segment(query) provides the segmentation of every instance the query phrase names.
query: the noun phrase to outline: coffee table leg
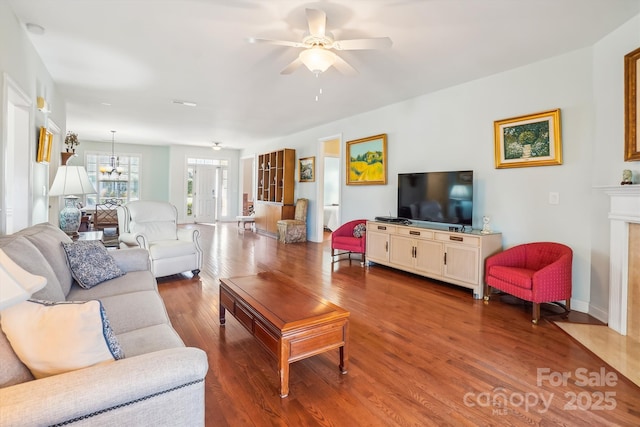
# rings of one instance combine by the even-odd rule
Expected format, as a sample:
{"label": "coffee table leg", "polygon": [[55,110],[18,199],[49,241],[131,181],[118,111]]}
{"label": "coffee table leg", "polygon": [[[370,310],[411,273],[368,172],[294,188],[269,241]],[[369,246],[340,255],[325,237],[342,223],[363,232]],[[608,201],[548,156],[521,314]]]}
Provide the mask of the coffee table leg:
{"label": "coffee table leg", "polygon": [[220,304],[219,307],[219,321],[221,325],[225,325],[226,319],[225,320],[225,315],[226,311],[224,307]]}
{"label": "coffee table leg", "polygon": [[290,367],[288,359],[289,351],[289,343],[281,340],[280,345],[280,351],[278,363],[278,368],[280,379],[280,397],[283,398],[287,397],[289,392],[289,369]]}
{"label": "coffee table leg", "polygon": [[349,360],[348,353],[348,344],[349,328],[349,324],[348,320],[344,323],[343,330],[344,344],[339,350],[340,356],[340,360],[339,369],[342,374],[346,374],[348,371]]}

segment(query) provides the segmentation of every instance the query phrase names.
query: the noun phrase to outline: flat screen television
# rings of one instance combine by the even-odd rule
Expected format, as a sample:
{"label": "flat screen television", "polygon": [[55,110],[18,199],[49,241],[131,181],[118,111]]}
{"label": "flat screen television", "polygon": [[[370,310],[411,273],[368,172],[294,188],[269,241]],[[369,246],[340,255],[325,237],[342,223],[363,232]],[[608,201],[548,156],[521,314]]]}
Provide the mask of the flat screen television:
{"label": "flat screen television", "polygon": [[398,190],[397,213],[398,217],[418,221],[471,226],[473,213],[473,170],[465,171],[428,172],[416,173],[398,173]]}

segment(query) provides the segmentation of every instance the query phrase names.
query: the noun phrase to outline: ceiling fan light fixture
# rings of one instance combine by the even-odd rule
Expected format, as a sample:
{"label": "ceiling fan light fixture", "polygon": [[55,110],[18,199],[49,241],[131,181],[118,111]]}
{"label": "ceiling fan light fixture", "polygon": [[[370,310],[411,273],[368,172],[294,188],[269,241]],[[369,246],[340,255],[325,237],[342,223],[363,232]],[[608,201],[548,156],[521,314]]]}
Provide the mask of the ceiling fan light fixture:
{"label": "ceiling fan light fixture", "polygon": [[313,73],[318,74],[323,72],[333,65],[336,60],[336,55],[332,52],[320,46],[316,46],[309,49],[304,50],[299,54],[299,58],[306,67]]}

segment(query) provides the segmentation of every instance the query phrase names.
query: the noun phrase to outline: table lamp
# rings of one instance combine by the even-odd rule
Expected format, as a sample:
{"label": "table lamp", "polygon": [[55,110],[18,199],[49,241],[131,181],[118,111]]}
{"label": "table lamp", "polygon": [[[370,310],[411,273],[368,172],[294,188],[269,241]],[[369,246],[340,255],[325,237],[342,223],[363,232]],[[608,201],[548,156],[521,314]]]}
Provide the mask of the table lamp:
{"label": "table lamp", "polygon": [[65,204],[64,208],[60,211],[59,222],[60,228],[68,234],[73,235],[77,234],[81,221],[81,212],[77,205],[78,195],[91,194],[98,193],[89,179],[87,172],[83,166],[60,166],[58,169],[52,185],[49,192],[49,196],[64,196]]}
{"label": "table lamp", "polygon": [[30,298],[32,294],[43,288],[47,283],[44,277],[31,274],[23,269],[7,256],[4,251],[0,248],[0,310],[3,310]]}

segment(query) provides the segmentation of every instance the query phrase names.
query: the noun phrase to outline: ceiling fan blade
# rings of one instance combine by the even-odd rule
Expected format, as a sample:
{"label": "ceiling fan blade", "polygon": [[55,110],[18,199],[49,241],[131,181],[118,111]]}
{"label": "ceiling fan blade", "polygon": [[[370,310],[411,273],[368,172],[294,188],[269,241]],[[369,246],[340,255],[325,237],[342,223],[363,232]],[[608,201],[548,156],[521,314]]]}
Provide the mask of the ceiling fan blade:
{"label": "ceiling fan blade", "polygon": [[279,45],[283,46],[303,48],[306,47],[303,43],[290,41],[275,40],[256,38],[252,37],[247,39],[248,42],[252,44],[257,44],[261,43]]}
{"label": "ceiling fan blade", "polygon": [[280,73],[285,75],[293,73],[293,72],[303,64],[299,57],[298,57],[283,69]]}
{"label": "ceiling fan blade", "polygon": [[339,50],[358,50],[377,49],[381,49],[388,48],[392,46],[392,40],[388,37],[381,37],[377,38],[356,39],[348,40],[337,40],[332,44],[332,48]]}
{"label": "ceiling fan blade", "polygon": [[335,57],[335,61],[333,65],[338,71],[345,75],[350,76],[354,76],[358,74],[358,71],[339,56],[337,54]]}
{"label": "ceiling fan blade", "polygon": [[326,26],[326,15],[324,11],[315,9],[306,9],[307,21],[308,19],[309,33],[310,35],[325,36]]}

